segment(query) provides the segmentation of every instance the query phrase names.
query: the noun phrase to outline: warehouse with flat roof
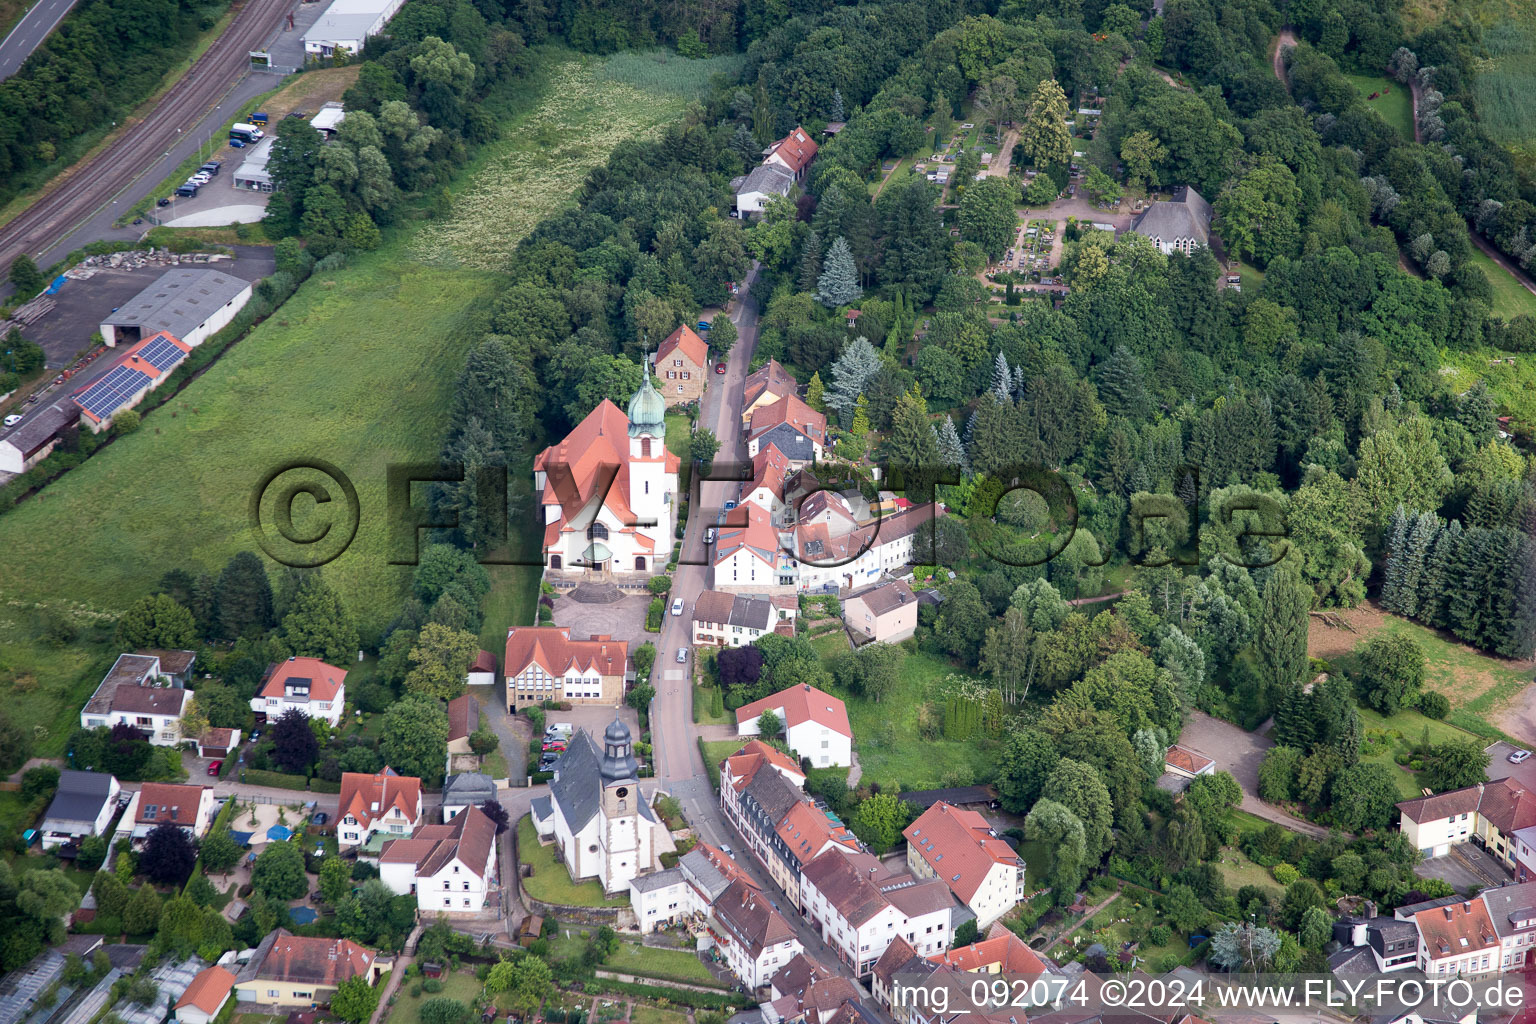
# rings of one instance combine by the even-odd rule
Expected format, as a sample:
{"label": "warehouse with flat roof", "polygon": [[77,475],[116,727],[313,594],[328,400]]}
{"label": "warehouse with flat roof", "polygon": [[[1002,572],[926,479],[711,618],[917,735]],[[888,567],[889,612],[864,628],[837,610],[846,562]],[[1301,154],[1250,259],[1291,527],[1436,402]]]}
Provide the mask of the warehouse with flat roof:
{"label": "warehouse with flat roof", "polygon": [[339,50],[352,54],[359,53],[369,37],[380,33],[405,0],[333,0],[329,7],[303,36],[304,49],[307,57],[329,57]]}
{"label": "warehouse with flat roof", "polygon": [[251,148],[240,165],[233,174],[231,183],[234,188],[253,191],[270,192],[275,190],[267,168],[276,136],[272,135],[260,140],[255,147]]}
{"label": "warehouse with flat roof", "polygon": [[166,272],[154,283],[114,311],[99,327],[106,345],[131,344],[162,331],[174,336],[189,348],[194,348],[230,322],[252,295],[251,283],[208,268],[178,267]]}

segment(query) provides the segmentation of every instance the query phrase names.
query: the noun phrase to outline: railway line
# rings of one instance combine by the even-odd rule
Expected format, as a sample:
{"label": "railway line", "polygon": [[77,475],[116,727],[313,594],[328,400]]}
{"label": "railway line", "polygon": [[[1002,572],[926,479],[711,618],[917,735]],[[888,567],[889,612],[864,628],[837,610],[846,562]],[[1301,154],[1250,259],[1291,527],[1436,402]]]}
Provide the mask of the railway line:
{"label": "railway line", "polygon": [[250,50],[260,49],[280,26],[294,0],[236,0],[239,10],[223,33],[160,99],[148,115],[87,162],[66,172],[33,204],[0,229],[0,267],[6,267],[22,252],[36,257],[61,240],[133,182],[175,143],[180,132],[193,126],[248,71]]}

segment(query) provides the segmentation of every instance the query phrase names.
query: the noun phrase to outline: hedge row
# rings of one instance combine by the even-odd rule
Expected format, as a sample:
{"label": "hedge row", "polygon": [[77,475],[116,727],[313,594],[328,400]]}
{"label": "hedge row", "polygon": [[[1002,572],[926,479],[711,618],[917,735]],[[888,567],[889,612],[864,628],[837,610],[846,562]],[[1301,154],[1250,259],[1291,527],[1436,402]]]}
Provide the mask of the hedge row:
{"label": "hedge row", "polygon": [[303,791],[307,789],[311,780],[304,776],[256,769],[246,769],[243,774],[241,781],[246,784]]}
{"label": "hedge row", "polygon": [[755,1002],[743,993],[713,993],[656,985],[627,982],[598,977],[582,985],[585,991],[595,994],[614,994],[654,1000],[665,1000],[674,1004],[690,1006],[696,1009],[719,1010],[730,1008],[745,1009]]}
{"label": "hedge row", "polygon": [[333,782],[317,777],[309,780],[309,788],[311,792],[322,794],[339,794],[341,787],[340,782]]}

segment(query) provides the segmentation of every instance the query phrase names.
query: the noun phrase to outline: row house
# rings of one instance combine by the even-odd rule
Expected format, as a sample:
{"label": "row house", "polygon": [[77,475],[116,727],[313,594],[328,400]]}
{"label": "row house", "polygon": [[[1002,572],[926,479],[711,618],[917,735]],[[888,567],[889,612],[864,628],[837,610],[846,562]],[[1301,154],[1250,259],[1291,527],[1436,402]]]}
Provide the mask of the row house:
{"label": "row house", "polygon": [[1519,830],[1536,826],[1536,796],[1513,779],[1507,778],[1399,803],[1400,829],[1426,858],[1445,856],[1452,846],[1471,841],[1482,846],[1509,869],[1515,872],[1518,859],[1516,834]]}
{"label": "row house", "polygon": [[749,428],[752,416],[758,409],[774,403],[785,397],[797,394],[798,386],[796,379],[776,360],[770,359],[767,363],[747,376],[743,384],[742,427],[744,432]]}
{"label": "row house", "polygon": [[792,633],[798,601],[790,596],[755,596],[737,595],[715,590],[705,590],[695,601],[692,619],[694,644],[738,647],[752,643],[761,637],[783,629]]}
{"label": "row house", "polygon": [[755,457],[770,444],[781,452],[792,470],[798,470],[822,460],[827,437],[827,420],[825,415],[814,410],[796,395],[791,392],[766,405],[761,405],[752,412],[746,435],[748,457]]}
{"label": "row house", "polygon": [[717,848],[700,841],[671,868],[631,879],[629,885],[630,901],[641,932],[646,933],[691,919],[702,919],[722,893],[738,880],[744,880],[751,884],[751,879],[736,861]]}
{"label": "row house", "polygon": [[778,448],[771,444],[761,447],[751,460],[751,479],[743,483],[740,494],[740,504],[753,504],[769,513],[773,525],[787,528],[793,524],[793,510],[786,505],[784,498],[787,482],[791,475],[789,461]]}
{"label": "row house", "polygon": [[843,962],[861,978],[867,977],[891,943],[900,937],[925,956],[948,948],[955,929],[963,921],[972,919],[970,912],[956,904],[947,887],[936,879],[920,879],[908,873],[889,875],[879,860],[870,855],[830,849],[807,864],[802,874],[800,897],[801,911]]}
{"label": "row house", "polygon": [[715,902],[710,911],[710,933],[728,966],[749,990],[764,988],[775,973],[803,950],[792,926],[775,908],[767,895],[746,881],[737,879]]}
{"label": "row house", "polygon": [[916,877],[940,879],[976,916],[978,928],[985,928],[1013,908],[1025,895],[1025,864],[1016,851],[1001,839],[982,815],[940,801],[931,806],[903,832],[907,845],[907,867]]}
{"label": "row house", "polygon": [[740,796],[762,770],[771,770],[783,776],[797,789],[803,789],[805,776],[797,762],[786,754],[759,740],[747,742],[737,753],[722,761],[720,792],[721,804],[727,818],[743,835],[748,834]]}
{"label": "row house", "polygon": [[[1356,950],[1369,949],[1373,954],[1368,961],[1362,952],[1350,958],[1347,946],[1329,959],[1334,970],[1385,971],[1413,967],[1426,974],[1483,976],[1528,970],[1536,950],[1536,881],[1487,888],[1474,898],[1452,896],[1400,907],[1394,912],[1397,925],[1412,927],[1413,937],[1378,928],[1379,919],[1341,924],[1335,931],[1350,930],[1350,943]],[[1388,942],[1386,955],[1380,952],[1377,932]],[[1409,951],[1417,952],[1409,964],[1401,962]]]}
{"label": "row house", "polygon": [[1419,935],[1418,970],[1427,975],[1483,975],[1500,971],[1501,945],[1486,904],[1480,899],[1454,897],[1400,908],[1396,912],[1397,917],[1412,920]]}
{"label": "row house", "polygon": [[727,522],[718,528],[712,560],[712,583],[714,588],[745,592],[788,595],[793,593],[796,585],[795,563],[787,549],[785,538],[774,526],[769,512],[752,503],[746,503],[727,513]]}
{"label": "row house", "polygon": [[856,984],[802,952],[785,964],[769,981],[769,999],[759,1006],[765,1024],[831,1024],[836,1016],[847,1004],[859,1002],[864,996]]}
{"label": "row house", "polygon": [[942,505],[925,503],[875,520],[846,533],[836,533],[823,523],[797,524],[793,537],[796,567],[796,585],[801,592],[823,590],[859,588],[874,581],[883,574],[893,574],[909,564],[934,562],[932,528],[925,529],[935,518],[943,514]]}
{"label": "row house", "polygon": [[[898,1024],[937,1024],[939,1018],[928,1001],[903,998],[900,990],[915,988],[931,991],[944,987],[952,990],[951,1006],[969,1007],[974,1005],[972,994],[975,974],[1004,975],[1012,982],[1060,972],[1055,964],[1043,958],[1001,923],[994,923],[984,938],[968,946],[924,956],[904,939],[894,940],[879,960],[872,974],[870,988],[876,1004],[885,1009]],[[1021,1008],[1009,1007],[1003,1011],[1002,1021],[1017,1017],[1018,1024],[1023,1024],[1024,1015]],[[991,1013],[985,1019],[996,1020]]]}

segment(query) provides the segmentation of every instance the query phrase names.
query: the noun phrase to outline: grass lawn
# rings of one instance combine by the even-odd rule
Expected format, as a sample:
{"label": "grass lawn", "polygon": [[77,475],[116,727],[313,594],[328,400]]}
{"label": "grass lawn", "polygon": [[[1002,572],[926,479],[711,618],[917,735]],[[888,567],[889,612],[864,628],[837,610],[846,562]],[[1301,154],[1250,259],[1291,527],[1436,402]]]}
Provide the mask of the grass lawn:
{"label": "grass lawn", "polygon": [[695,954],[689,951],[649,947],[636,942],[622,941],[616,953],[605,962],[605,967],[612,970],[672,981],[722,987]]}
{"label": "grass lawn", "polygon": [[1396,129],[1405,139],[1412,140],[1414,135],[1411,94],[1409,88],[1388,78],[1379,76],[1345,75],[1363,98],[1377,92],[1377,99],[1366,99],[1367,105],[1377,111],[1387,123]]}
{"label": "grass lawn", "polygon": [[518,822],[518,852],[521,863],[533,867],[533,875],[523,881],[530,895],[545,902],[576,906],[603,907],[628,905],[627,895],[612,899],[606,898],[599,883],[591,880],[578,884],[572,882],[568,870],[557,858],[556,849],[553,845],[546,847],[540,845],[531,818],[525,817]]}
{"label": "grass lawn", "polygon": [[[1447,374],[1447,383],[1460,392],[1479,380],[1484,381],[1500,406],[1500,411],[1512,415],[1521,422],[1536,421],[1536,362],[1527,355],[1510,354],[1493,349],[1481,349],[1470,352],[1447,352],[1443,355],[1442,372]],[[1518,287],[1511,277],[1490,262],[1489,277],[1498,272],[1512,287]],[[1530,313],[1536,316],[1536,297],[1520,290],[1531,302]],[[1506,362],[1506,358],[1513,358],[1515,363]],[[1495,359],[1501,360],[1497,366],[1492,363]]]}
{"label": "grass lawn", "polygon": [[413,987],[420,984],[423,979],[418,976],[403,982],[397,990],[398,999],[386,1018],[387,1024],[420,1024],[420,1006],[430,998],[444,997],[455,999],[468,1006],[477,1006],[478,998],[483,986],[472,973],[454,972],[444,974],[442,978],[443,988],[440,993],[426,993],[413,997],[411,993]]}
{"label": "grass lawn", "polygon": [[745,740],[729,740],[707,741],[700,739],[699,743],[706,770],[714,787],[718,791],[720,783],[720,762],[740,749]]}
{"label": "grass lawn", "polygon": [[691,436],[691,428],[689,416],[678,413],[666,414],[665,421],[666,434],[665,441],[667,450],[684,458],[688,458],[688,449]]}
{"label": "grass lawn", "polygon": [[509,770],[507,761],[502,752],[498,750],[482,758],[481,770],[493,778],[506,778]]}
{"label": "grass lawn", "polygon": [[1427,727],[1431,744],[1477,739],[1473,734],[1448,723],[1431,720],[1414,710],[1404,710],[1388,718],[1362,706],[1359,710],[1366,742],[1362,749],[1361,761],[1385,764],[1393,770],[1400,796],[1405,800],[1419,797],[1425,784],[1420,774],[1397,764],[1393,758],[1397,752],[1407,752],[1418,744]]}
{"label": "grass lawn", "polygon": [[687,1024],[688,1017],[681,1013],[650,1006],[637,1004],[633,1007],[630,1018],[633,1024]]}
{"label": "grass lawn", "polygon": [[1473,247],[1469,259],[1471,264],[1483,270],[1492,287],[1492,312],[1507,320],[1523,314],[1536,316],[1536,296],[1527,290],[1506,270],[1480,249]]}
{"label": "grass lawn", "polygon": [[693,688],[693,718],[695,723],[703,725],[731,725],[735,723],[734,713],[724,709],[719,715],[712,713],[714,688],[696,684]]}
{"label": "grass lawn", "polygon": [[809,639],[811,645],[823,659],[831,659],[846,653],[852,649],[846,631],[842,629],[835,629]]}
{"label": "grass lawn", "polygon": [[1160,945],[1153,945],[1147,935],[1149,927],[1163,923],[1152,909],[1145,893],[1134,891],[1122,895],[1078,930],[1077,935],[1090,934],[1094,940],[1104,943],[1112,959],[1126,942],[1141,942],[1136,954],[1144,961],[1155,963],[1166,955],[1185,956],[1189,951],[1186,939],[1177,929],[1170,928],[1171,936],[1168,942]]}
{"label": "grass lawn", "polygon": [[1243,886],[1252,885],[1268,889],[1277,900],[1282,896],[1283,887],[1275,881],[1269,870],[1253,862],[1238,849],[1231,847],[1223,847],[1220,851],[1218,866],[1229,889],[1234,892]]}
{"label": "grass lawn", "polygon": [[919,707],[925,700],[936,699],[938,685],[946,675],[959,670],[942,658],[924,653],[904,654],[896,686],[886,699],[877,704],[849,694],[839,694],[846,702],[862,770],[861,782],[877,782],[887,789],[898,784],[902,790],[934,789],[946,784],[946,776],[955,769],[969,770],[975,779],[985,776],[990,754],[979,743],[921,738],[917,728]]}
{"label": "grass lawn", "polygon": [[82,897],[89,889],[97,873],[95,870],[83,871],[73,866],[56,862],[50,857],[38,855],[23,855],[10,858],[11,867],[18,877],[30,872],[44,870],[56,870],[71,882],[79,891]]}

